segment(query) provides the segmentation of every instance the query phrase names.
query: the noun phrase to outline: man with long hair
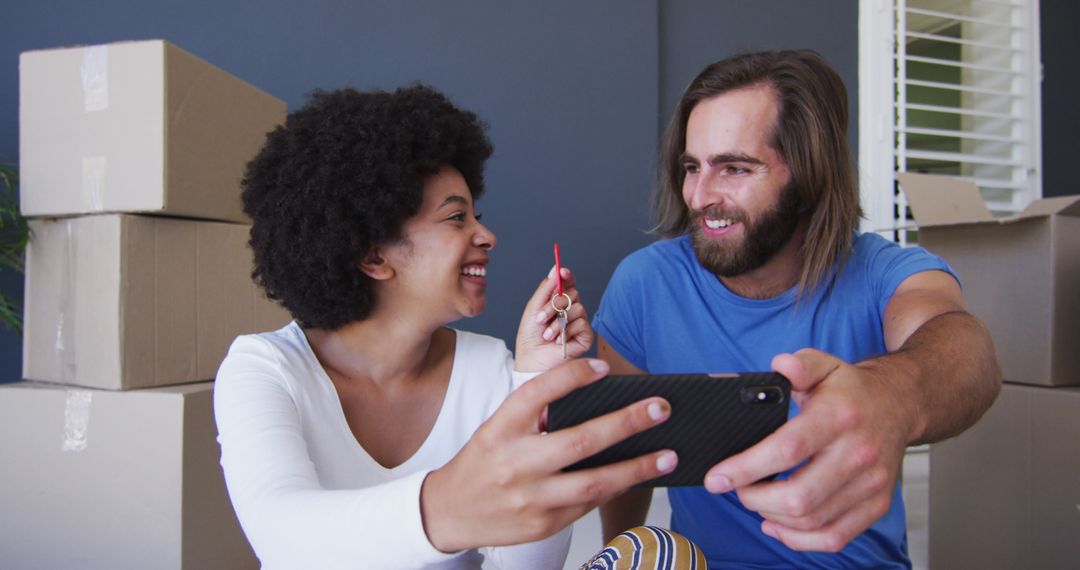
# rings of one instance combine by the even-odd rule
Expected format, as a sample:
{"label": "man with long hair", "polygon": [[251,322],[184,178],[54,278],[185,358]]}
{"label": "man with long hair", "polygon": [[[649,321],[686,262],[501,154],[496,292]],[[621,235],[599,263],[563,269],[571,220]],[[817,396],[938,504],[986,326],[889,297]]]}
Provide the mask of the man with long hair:
{"label": "man with long hair", "polygon": [[[665,238],[626,257],[613,275],[594,320],[600,356],[611,364],[612,373],[734,372],[773,369],[790,379],[794,390],[791,420],[763,442],[711,468],[701,487],[670,488],[673,529],[698,543],[713,567],[910,567],[899,478],[905,447],[955,436],[974,423],[992,403],[1000,388],[1000,372],[988,330],[966,311],[957,278],[945,262],[920,248],[903,248],[877,235],[857,232],[860,208],[847,137],[847,92],[840,77],[816,52],[788,50],[745,54],[710,64],[691,82],[677,105],[660,150],[655,232]],[[634,489],[601,508],[605,538],[642,521],[652,494]]]}

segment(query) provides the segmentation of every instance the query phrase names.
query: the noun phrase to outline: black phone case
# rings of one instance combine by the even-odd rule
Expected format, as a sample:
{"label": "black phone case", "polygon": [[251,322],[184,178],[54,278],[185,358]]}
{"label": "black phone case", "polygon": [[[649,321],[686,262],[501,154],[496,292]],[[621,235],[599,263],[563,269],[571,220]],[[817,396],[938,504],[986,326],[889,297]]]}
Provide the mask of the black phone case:
{"label": "black phone case", "polygon": [[705,473],[718,462],[750,447],[777,429],[787,420],[790,396],[790,383],[776,372],[717,375],[696,374],[609,376],[573,392],[549,405],[548,418],[549,432],[568,428],[651,396],[661,396],[671,404],[672,413],[667,421],[618,443],[565,469],[573,470],[604,465],[663,449],[672,449],[679,455],[676,471],[641,484],[648,487],[691,486],[702,485]]}

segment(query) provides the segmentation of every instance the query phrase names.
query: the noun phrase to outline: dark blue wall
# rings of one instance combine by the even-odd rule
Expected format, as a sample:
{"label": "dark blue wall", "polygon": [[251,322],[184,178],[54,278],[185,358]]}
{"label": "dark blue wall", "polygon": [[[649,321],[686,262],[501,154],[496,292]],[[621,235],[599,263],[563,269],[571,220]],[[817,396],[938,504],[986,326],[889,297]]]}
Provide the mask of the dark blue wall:
{"label": "dark blue wall", "polygon": [[1080,53],[1080,35],[1077,30],[1080,19],[1080,4],[1074,0],[1040,0],[1040,20],[1041,58],[1043,63],[1042,104],[1042,171],[1044,196],[1080,195],[1080,184],[1073,175],[1075,165],[1075,140],[1080,130],[1080,77],[1077,57]]}
{"label": "dark blue wall", "polygon": [[661,56],[660,61],[660,129],[665,128],[673,110],[687,84],[708,64],[738,52],[793,48],[804,48],[816,50],[839,71],[848,89],[851,121],[849,131],[852,152],[857,153],[857,133],[858,125],[857,88],[858,0],[852,0],[728,0],[713,2],[698,0],[666,0],[660,3]]}
{"label": "dark blue wall", "polygon": [[[499,240],[489,275],[489,309],[483,316],[456,326],[504,337],[511,346],[522,304],[551,263],[551,243],[559,240],[565,263],[576,271],[586,304],[593,310],[613,268],[625,254],[649,242],[647,201],[654,175],[654,155],[660,127],[685,84],[705,63],[741,49],[784,46],[816,48],[838,65],[854,94],[857,49],[856,0],[832,0],[829,7],[797,0],[737,1],[689,0],[546,0],[465,0],[250,2],[193,0],[177,2],[55,0],[50,2],[16,2],[4,9],[5,30],[0,36],[0,160],[18,161],[18,54],[26,50],[134,39],[164,38],[297,107],[311,89],[343,86],[392,88],[421,79],[447,92],[458,104],[478,112],[489,124],[496,151],[488,170],[488,192],[479,206]],[[0,380],[18,379],[21,367],[19,337],[0,330]],[[21,296],[21,277],[0,273],[0,288]]]}

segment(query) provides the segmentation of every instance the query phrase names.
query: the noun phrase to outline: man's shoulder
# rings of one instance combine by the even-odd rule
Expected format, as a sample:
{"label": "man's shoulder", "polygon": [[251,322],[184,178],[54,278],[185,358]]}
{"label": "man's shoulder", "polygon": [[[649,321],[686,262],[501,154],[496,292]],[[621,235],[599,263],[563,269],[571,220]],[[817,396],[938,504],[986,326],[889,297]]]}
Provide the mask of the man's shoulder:
{"label": "man's shoulder", "polygon": [[869,232],[863,233],[856,233],[852,251],[855,256],[866,255],[885,249],[896,248],[900,248],[899,244],[885,238],[878,234]]}
{"label": "man's shoulder", "polygon": [[932,268],[945,267],[944,263],[936,256],[919,246],[903,246],[875,233],[859,233],[856,237],[852,252],[851,258],[870,265],[883,265],[890,266],[897,263],[919,263],[928,264]]}
{"label": "man's shoulder", "polygon": [[656,241],[629,254],[620,262],[618,271],[622,273],[639,273],[652,274],[658,269],[684,265],[689,262],[696,263],[692,247],[689,240],[689,236],[680,236],[673,238]]}

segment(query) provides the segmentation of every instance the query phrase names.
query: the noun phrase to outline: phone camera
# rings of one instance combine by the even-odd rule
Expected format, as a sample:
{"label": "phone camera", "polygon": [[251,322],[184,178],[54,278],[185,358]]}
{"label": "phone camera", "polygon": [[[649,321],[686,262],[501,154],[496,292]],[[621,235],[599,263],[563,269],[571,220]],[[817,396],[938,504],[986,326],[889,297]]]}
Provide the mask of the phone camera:
{"label": "phone camera", "polygon": [[750,386],[743,389],[741,393],[741,400],[744,404],[753,405],[775,405],[784,402],[784,394],[782,389],[777,386]]}

